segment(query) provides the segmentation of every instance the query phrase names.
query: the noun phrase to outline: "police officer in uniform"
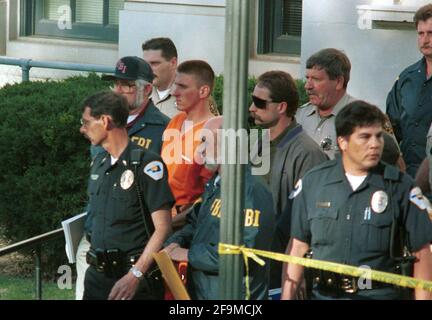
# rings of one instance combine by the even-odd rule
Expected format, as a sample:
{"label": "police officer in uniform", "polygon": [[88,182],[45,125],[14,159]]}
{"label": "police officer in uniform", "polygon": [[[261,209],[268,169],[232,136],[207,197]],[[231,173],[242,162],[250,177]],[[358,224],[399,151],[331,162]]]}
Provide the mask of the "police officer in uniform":
{"label": "police officer in uniform", "polygon": [[[215,171],[216,175],[208,182],[201,200],[196,202],[191,213],[187,217],[188,223],[181,229],[172,235],[165,244],[165,250],[174,261],[188,261],[188,291],[193,299],[218,299],[219,289],[219,280],[218,273],[219,269],[218,250],[221,209],[219,163],[216,148],[217,143],[216,130],[222,126],[222,117],[217,117],[207,121],[202,132],[209,129],[215,138],[204,135],[205,139],[199,150],[205,156],[204,163],[209,170]],[[263,250],[270,250],[274,226],[274,217],[271,192],[270,194],[269,189],[248,171],[245,180],[244,239],[245,246]],[[251,299],[267,299],[269,278],[268,269],[268,263],[263,267],[250,260],[249,265],[249,279]],[[212,146],[208,141],[216,143]]]}
{"label": "police officer in uniform", "polygon": [[398,77],[387,97],[387,107],[386,111],[390,119],[395,132],[395,136],[400,144],[401,148],[407,167],[407,171],[413,178],[422,160],[425,158],[426,136],[429,128],[432,122],[432,97],[431,93],[432,89],[432,21],[432,4],[427,4],[417,10],[414,16],[414,21],[416,25],[418,47],[423,56],[420,60],[405,69]]}
{"label": "police officer in uniform", "polygon": [[125,127],[128,115],[127,100],[115,92],[100,92],[85,100],[80,131],[94,145],[101,145],[106,151],[98,155],[92,164],[89,190],[93,224],[92,225],[91,247],[87,255],[87,261],[91,266],[86,270],[84,299],[159,299],[163,297],[163,288],[162,279],[150,271],[154,269],[152,253],[159,251],[171,230],[170,208],[174,200],[167,182],[166,169],[159,155],[149,151],[144,151],[130,140]]}
{"label": "police officer in uniform", "polygon": [[[162,146],[162,135],[170,119],[160,112],[154,105],[150,97],[152,90],[152,83],[154,75],[149,64],[140,58],[132,56],[128,56],[122,58],[117,62],[114,75],[105,75],[101,78],[108,81],[114,81],[113,86],[113,90],[126,98],[128,103],[129,113],[126,127],[130,139],[138,145],[143,148],[154,152],[160,154]],[[87,209],[88,213],[85,225],[85,233],[79,244],[77,255],[77,274],[76,299],[82,299],[84,275],[88,266],[85,257],[90,245],[89,241],[92,227],[91,222],[91,217],[92,213],[89,206]],[[101,146],[91,146],[91,156],[93,160],[97,154],[104,151]]]}
{"label": "police officer in uniform", "polygon": [[[432,239],[432,225],[425,208],[425,202],[419,188],[414,185],[411,178],[394,167],[380,161],[383,145],[383,125],[385,121],[383,113],[376,107],[362,101],[357,101],[347,105],[338,115],[336,119],[337,140],[342,156],[318,166],[307,173],[290,196],[294,197],[291,234],[294,240],[286,252],[294,256],[302,256],[311,248],[312,258],[355,266],[366,266],[371,269],[397,273],[400,266],[397,257],[402,257],[402,252],[395,254],[391,249],[402,237],[406,238],[405,245],[415,258],[412,275],[418,278],[428,280],[432,279],[432,257],[429,245]],[[348,276],[313,269],[312,299],[402,299],[400,288],[377,282],[367,282]],[[292,299],[302,278],[303,267],[290,263],[284,267],[282,299]],[[431,299],[430,292],[416,290],[415,295],[417,299]],[[391,230],[403,229],[398,235]]]}

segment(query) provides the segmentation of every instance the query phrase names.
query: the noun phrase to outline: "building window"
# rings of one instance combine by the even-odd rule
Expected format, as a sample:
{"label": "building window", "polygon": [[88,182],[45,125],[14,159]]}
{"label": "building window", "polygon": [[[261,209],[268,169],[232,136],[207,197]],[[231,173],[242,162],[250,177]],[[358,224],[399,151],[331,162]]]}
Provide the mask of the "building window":
{"label": "building window", "polygon": [[262,54],[269,53],[278,53],[296,55],[300,55],[301,45],[302,11],[302,0],[259,0],[259,24],[258,47],[258,53]]}
{"label": "building window", "polygon": [[95,41],[114,42],[118,42],[119,11],[124,8],[124,0],[94,0],[90,1],[86,0],[21,0],[21,35],[26,36],[32,35],[80,39]]}

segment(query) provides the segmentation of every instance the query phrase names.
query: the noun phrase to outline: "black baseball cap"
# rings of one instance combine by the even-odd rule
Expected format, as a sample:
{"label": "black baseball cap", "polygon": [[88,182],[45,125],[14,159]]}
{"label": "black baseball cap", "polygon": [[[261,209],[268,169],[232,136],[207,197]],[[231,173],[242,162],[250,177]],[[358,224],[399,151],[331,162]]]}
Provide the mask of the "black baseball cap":
{"label": "black baseball cap", "polygon": [[136,56],[127,56],[122,58],[117,62],[114,75],[103,75],[101,80],[114,80],[118,79],[131,80],[144,80],[150,83],[153,83],[154,75],[150,66],[145,60]]}

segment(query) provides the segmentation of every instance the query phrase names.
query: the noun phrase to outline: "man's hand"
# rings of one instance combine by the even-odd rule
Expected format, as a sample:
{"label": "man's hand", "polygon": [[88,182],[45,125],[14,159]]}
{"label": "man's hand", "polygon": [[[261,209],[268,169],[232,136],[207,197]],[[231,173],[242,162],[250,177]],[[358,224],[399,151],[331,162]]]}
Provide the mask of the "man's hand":
{"label": "man's hand", "polygon": [[172,243],[170,244],[162,250],[162,251],[166,252],[170,257],[170,253],[175,249],[180,247],[178,243]]}
{"label": "man's hand", "polygon": [[134,276],[131,272],[129,272],[116,282],[111,291],[109,295],[108,300],[130,300],[134,297],[139,284],[139,279]]}
{"label": "man's hand", "polygon": [[169,257],[174,261],[188,261],[188,249],[181,248],[178,243],[171,243],[171,244],[164,248],[162,251],[166,252]]}

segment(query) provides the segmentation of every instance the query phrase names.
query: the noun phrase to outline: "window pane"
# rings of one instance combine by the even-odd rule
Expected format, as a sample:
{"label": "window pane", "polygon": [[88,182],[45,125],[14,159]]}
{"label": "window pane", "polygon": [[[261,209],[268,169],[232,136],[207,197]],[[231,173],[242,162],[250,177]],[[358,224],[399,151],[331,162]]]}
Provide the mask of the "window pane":
{"label": "window pane", "polygon": [[123,9],[124,5],[124,0],[110,0],[109,9],[109,24],[114,25],[118,25],[119,23],[119,11]]}
{"label": "window pane", "polygon": [[284,0],[283,5],[283,22],[282,31],[284,35],[301,36],[302,18],[302,0]]}
{"label": "window pane", "polygon": [[94,0],[90,1],[86,0],[76,0],[76,22],[87,23],[103,24],[103,0]]}
{"label": "window pane", "polygon": [[61,7],[64,6],[68,6],[70,9],[70,0],[44,0],[44,18],[48,20],[57,20],[62,16],[66,13],[65,12]]}

